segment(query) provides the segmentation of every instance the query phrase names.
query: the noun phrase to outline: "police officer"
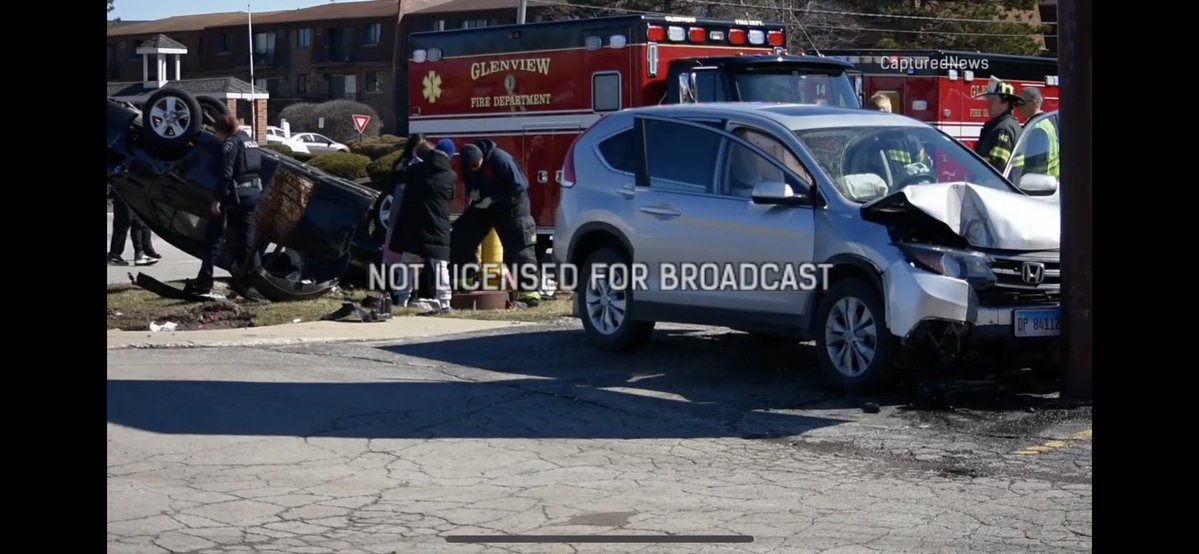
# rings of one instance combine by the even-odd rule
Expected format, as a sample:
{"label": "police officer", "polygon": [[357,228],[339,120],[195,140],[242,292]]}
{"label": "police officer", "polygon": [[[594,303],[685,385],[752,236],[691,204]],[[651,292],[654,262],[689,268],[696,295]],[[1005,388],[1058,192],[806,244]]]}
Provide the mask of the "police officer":
{"label": "police officer", "polygon": [[238,131],[239,125],[235,117],[231,115],[216,121],[214,125],[217,136],[222,140],[221,177],[221,188],[212,204],[206,240],[208,246],[197,279],[188,283],[187,290],[198,295],[212,292],[214,264],[220,248],[220,241],[226,222],[232,230],[230,252],[233,262],[234,290],[249,300],[262,302],[266,300],[261,294],[246,282],[246,277],[260,266],[260,254],[255,235],[255,209],[262,193],[262,186],[259,174],[262,164],[261,154],[257,144]]}
{"label": "police officer", "polygon": [[531,307],[540,303],[539,284],[523,277],[536,271],[521,271],[521,267],[536,265],[536,227],[532,216],[528,193],[529,181],[512,156],[486,138],[464,146],[460,155],[466,191],[469,197],[469,203],[463,214],[454,222],[451,237],[451,262],[456,268],[455,275],[459,275],[463,264],[474,263],[476,250],[494,227],[502,244],[505,264],[516,277],[520,292],[517,299]]}
{"label": "police officer", "polygon": [[993,76],[987,90],[979,96],[989,97],[988,111],[991,119],[985,123],[980,133],[980,138],[976,145],[976,152],[999,171],[1004,171],[1012,155],[1012,151],[1022,132],[1022,125],[1012,112],[1015,108],[1024,104],[1024,100],[1016,94],[1014,86]]}

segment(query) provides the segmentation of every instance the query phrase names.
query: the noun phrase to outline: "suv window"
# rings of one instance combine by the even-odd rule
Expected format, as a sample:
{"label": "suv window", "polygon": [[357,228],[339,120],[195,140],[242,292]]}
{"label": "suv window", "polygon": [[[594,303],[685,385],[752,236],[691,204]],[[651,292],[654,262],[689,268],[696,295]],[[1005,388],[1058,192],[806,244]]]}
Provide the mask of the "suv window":
{"label": "suv window", "polygon": [[604,161],[614,169],[620,171],[628,173],[635,173],[635,134],[632,128],[603,140],[598,146],[599,152]]}
{"label": "suv window", "polygon": [[723,137],[716,133],[699,127],[654,120],[645,120],[646,155],[648,162],[649,179],[651,188],[696,193],[715,193],[714,177],[716,162]]}
{"label": "suv window", "polygon": [[747,128],[738,128],[734,134],[766,152],[782,163],[801,178],[805,185],[810,186],[812,182],[810,174],[796,156],[780,141],[764,132]]}

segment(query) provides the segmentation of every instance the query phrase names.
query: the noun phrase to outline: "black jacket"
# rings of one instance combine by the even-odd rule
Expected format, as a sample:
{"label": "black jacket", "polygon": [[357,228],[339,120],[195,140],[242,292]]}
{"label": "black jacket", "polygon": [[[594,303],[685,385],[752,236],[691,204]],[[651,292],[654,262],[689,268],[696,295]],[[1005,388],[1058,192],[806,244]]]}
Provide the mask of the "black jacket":
{"label": "black jacket", "polygon": [[527,191],[529,184],[527,178],[515,160],[510,154],[496,146],[489,138],[474,142],[483,152],[483,165],[477,172],[465,171],[464,182],[468,194],[474,190],[478,190],[483,198],[490,197],[497,203],[512,203]]}
{"label": "black jacket", "polygon": [[1010,110],[986,122],[980,132],[980,138],[976,145],[976,152],[999,171],[1003,171],[1011,157],[1013,149],[1023,130],[1019,121]]}
{"label": "black jacket", "polygon": [[450,217],[457,179],[448,157],[440,153],[432,153],[424,160],[408,167],[404,173],[405,186],[389,247],[392,251],[410,253],[426,258],[448,260],[451,229]]}
{"label": "black jacket", "polygon": [[241,132],[236,132],[223,141],[222,148],[223,157],[222,164],[222,181],[224,185],[223,198],[226,202],[238,203],[237,184],[259,178],[262,165],[262,159],[257,142],[248,139]]}

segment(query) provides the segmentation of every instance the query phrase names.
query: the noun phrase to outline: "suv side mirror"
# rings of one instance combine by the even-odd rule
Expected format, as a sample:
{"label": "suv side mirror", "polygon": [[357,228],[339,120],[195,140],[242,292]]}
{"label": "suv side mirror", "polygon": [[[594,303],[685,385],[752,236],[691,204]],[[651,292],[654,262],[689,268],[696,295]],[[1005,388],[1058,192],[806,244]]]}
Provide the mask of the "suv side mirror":
{"label": "suv side mirror", "polygon": [[1049,175],[1034,173],[1029,173],[1021,176],[1018,184],[1018,188],[1027,193],[1034,195],[1051,195],[1056,192],[1058,185],[1058,179]]}
{"label": "suv side mirror", "polygon": [[763,181],[756,184],[752,191],[751,196],[754,203],[768,205],[781,205],[794,206],[804,204],[808,202],[808,197],[804,194],[796,193],[790,185],[784,182]]}

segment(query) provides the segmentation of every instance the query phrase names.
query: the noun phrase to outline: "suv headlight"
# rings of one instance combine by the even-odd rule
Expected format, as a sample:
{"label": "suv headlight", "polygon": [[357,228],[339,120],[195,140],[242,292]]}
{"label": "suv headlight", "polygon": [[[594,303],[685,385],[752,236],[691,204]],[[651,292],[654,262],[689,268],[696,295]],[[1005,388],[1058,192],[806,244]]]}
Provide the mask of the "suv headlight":
{"label": "suv headlight", "polygon": [[898,245],[910,262],[923,269],[949,277],[965,280],[975,285],[987,285],[995,283],[997,279],[989,264],[989,260],[986,256],[979,253],[929,245],[902,244]]}

